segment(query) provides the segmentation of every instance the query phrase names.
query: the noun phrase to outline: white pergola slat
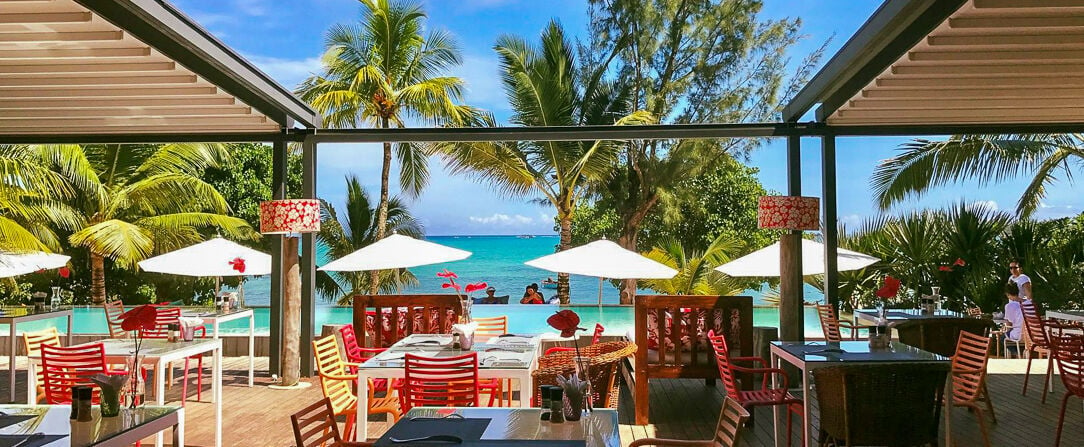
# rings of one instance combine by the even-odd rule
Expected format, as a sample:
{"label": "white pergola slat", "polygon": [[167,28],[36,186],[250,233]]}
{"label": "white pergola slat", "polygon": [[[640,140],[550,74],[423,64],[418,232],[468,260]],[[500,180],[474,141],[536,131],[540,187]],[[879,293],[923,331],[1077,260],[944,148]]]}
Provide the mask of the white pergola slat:
{"label": "white pergola slat", "polygon": [[[214,40],[166,5],[146,0],[119,0],[111,5],[71,0],[0,0],[0,135],[89,135],[154,134],[206,134],[217,133],[267,135],[279,132],[290,124],[282,114],[274,118],[197,73],[98,13],[106,8],[121,8],[134,14],[165,22],[189,24],[193,29],[167,31],[182,36],[194,36]],[[178,42],[200,50],[208,48],[207,42]],[[314,119],[315,114],[302,105],[303,121]],[[254,78],[246,73],[230,73],[237,79]],[[251,67],[242,61],[233,66]],[[284,107],[297,109],[297,102]]]}
{"label": "white pergola slat", "polygon": [[825,120],[829,125],[875,125],[1084,123],[1084,1],[969,0],[852,97],[828,115]]}

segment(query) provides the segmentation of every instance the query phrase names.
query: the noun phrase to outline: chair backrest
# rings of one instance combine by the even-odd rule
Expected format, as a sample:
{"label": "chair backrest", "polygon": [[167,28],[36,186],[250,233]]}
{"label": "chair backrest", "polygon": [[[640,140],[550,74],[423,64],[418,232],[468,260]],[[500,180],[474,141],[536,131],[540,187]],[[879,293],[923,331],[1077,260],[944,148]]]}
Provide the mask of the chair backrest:
{"label": "chair backrest", "polygon": [[1077,333],[1063,333],[1050,338],[1053,350],[1053,355],[1057,362],[1062,382],[1069,393],[1084,399],[1084,335]]}
{"label": "chair backrest", "polygon": [[960,332],[969,332],[977,335],[988,336],[991,330],[996,329],[996,325],[992,320],[967,317],[934,317],[905,320],[892,325],[901,342],[926,351],[949,357],[955,354],[957,342]]}
{"label": "chair backrest", "polygon": [[635,297],[635,339],[638,348],[635,361],[637,374],[646,374],[645,378],[717,378],[719,373],[713,357],[711,344],[707,337],[709,331],[726,337],[733,356],[753,355],[752,335],[753,321],[752,298],[747,296],[678,296],[642,295]]}
{"label": "chair backrest", "polygon": [[297,447],[322,447],[326,445],[337,445],[343,441],[334,418],[334,413],[329,399],[325,398],[291,415],[290,418]]}
{"label": "chair backrest", "polygon": [[[452,325],[458,321],[462,311],[462,304],[458,296],[445,294],[432,294],[428,295],[358,295],[353,298],[353,323],[355,328],[360,327],[365,328],[360,334],[359,345],[363,347],[389,347],[397,341],[413,333],[449,333]],[[367,309],[374,309],[374,313],[368,314]],[[384,328],[379,331],[374,328]]]}
{"label": "chair backrest", "polygon": [[406,353],[404,363],[405,370],[403,387],[400,402],[404,413],[417,406],[478,406],[478,359],[476,351],[458,356],[437,358]]}
{"label": "chair backrest", "polygon": [[40,345],[46,345],[61,346],[60,338],[58,330],[54,327],[50,327],[39,331],[30,331],[22,333],[22,337],[24,349],[28,357],[40,357]]}
{"label": "chair backrest", "polygon": [[953,393],[954,399],[962,401],[974,401],[981,396],[989,355],[990,337],[978,335],[967,331],[960,331],[955,354],[952,359],[953,383]]}
{"label": "chair backrest", "polygon": [[941,400],[948,364],[895,363],[893,364],[859,365],[817,368],[812,371],[821,415],[820,426],[822,431],[838,441],[836,445],[920,445],[937,443]]}
{"label": "chair backrest", "polygon": [[507,316],[503,316],[491,317],[473,318],[472,321],[478,324],[475,334],[475,338],[482,341],[490,338],[508,333],[507,326]]}
{"label": "chair backrest", "polygon": [[111,338],[125,338],[128,336],[128,332],[123,330],[122,326],[121,316],[125,311],[123,303],[121,300],[115,300],[111,301],[106,301],[103,307],[109,332]]}
{"label": "chair backrest", "polygon": [[709,332],[709,336],[715,355],[719,375],[724,385],[728,398],[734,400],[740,404],[742,403],[739,388],[739,384],[731,362],[728,348],[725,337],[717,335],[713,332]]}
{"label": "chair backrest", "polygon": [[156,311],[154,328],[141,330],[141,336],[146,339],[163,339],[168,338],[169,332],[169,325],[174,324],[179,324],[181,313],[181,309],[176,307],[158,307]]}
{"label": "chair backrest", "polygon": [[340,355],[337,339],[335,335],[330,335],[312,341],[317,372],[320,377],[322,392],[329,401],[336,414],[356,404],[357,397],[352,390],[352,381],[335,378],[336,376],[340,377],[347,376],[346,366]]}
{"label": "chair backrest", "polygon": [[970,307],[966,309],[966,311],[967,315],[973,317],[981,317],[983,314],[982,309],[978,307]]}
{"label": "chair backrest", "polygon": [[96,374],[102,374],[107,373],[104,346],[100,343],[68,347],[45,345],[40,345],[43,375],[43,382],[46,404],[66,404],[71,403],[71,387],[78,385],[94,385],[88,378]]}
{"label": "chair backrest", "polygon": [[[618,368],[625,359],[635,354],[637,348],[635,344],[627,341],[616,341],[589,345],[580,348],[580,356],[591,359],[588,365],[588,377],[591,383],[593,406],[598,407],[617,408],[619,393]],[[576,372],[575,351],[561,350],[539,357],[538,369],[532,372],[532,380],[536,395],[535,407],[539,404],[538,399],[542,385],[557,385],[557,375],[567,375]]]}
{"label": "chair backrest", "polygon": [[1025,301],[1021,303],[1021,308],[1024,319],[1024,326],[1030,343],[1042,348],[1049,348],[1050,344],[1047,335],[1045,323],[1038,313],[1038,311],[1034,303],[1030,301]]}
{"label": "chair backrest", "polygon": [[739,446],[741,429],[751,415],[736,400],[726,397],[722,406],[714,437],[712,441],[712,447],[734,447]]}
{"label": "chair backrest", "polygon": [[831,304],[818,304],[816,306],[822,329],[825,340],[829,342],[838,342],[842,341],[838,318],[837,318],[834,306]]}
{"label": "chair backrest", "polygon": [[343,344],[343,352],[345,353],[347,362],[362,363],[374,356],[386,350],[386,348],[365,348],[360,345],[355,332],[353,324],[347,324],[339,328],[339,330]]}
{"label": "chair backrest", "polygon": [[598,344],[602,335],[604,331],[604,327],[600,323],[596,323],[593,334],[591,344]]}

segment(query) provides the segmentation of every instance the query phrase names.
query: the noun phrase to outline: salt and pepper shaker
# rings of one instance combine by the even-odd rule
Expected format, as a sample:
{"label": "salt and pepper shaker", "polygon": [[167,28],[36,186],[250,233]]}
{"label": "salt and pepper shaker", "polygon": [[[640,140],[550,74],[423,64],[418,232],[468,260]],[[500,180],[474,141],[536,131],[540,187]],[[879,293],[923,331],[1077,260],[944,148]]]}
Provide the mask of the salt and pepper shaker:
{"label": "salt and pepper shaker", "polygon": [[93,417],[91,409],[92,405],[92,396],[93,388],[89,386],[77,386],[73,388],[73,393],[77,399],[72,401],[73,410],[76,414],[76,420],[80,422],[92,421]]}
{"label": "salt and pepper shaker", "polygon": [[563,393],[564,390],[558,386],[554,386],[550,388],[551,396],[551,400],[550,423],[564,423],[564,415],[563,408],[564,404]]}
{"label": "salt and pepper shaker", "polygon": [[543,385],[540,387],[541,397],[541,407],[540,420],[545,421],[549,421],[551,416],[551,410],[552,404],[551,391],[552,385]]}
{"label": "salt and pepper shaker", "polygon": [[180,330],[180,325],[175,323],[167,324],[167,340],[172,343],[178,341],[178,333]]}

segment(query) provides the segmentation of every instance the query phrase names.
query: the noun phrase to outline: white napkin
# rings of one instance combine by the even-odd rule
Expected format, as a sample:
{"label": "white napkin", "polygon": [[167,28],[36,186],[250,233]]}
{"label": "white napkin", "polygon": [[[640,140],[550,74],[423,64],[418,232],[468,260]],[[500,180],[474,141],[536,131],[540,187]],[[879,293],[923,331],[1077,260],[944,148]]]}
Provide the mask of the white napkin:
{"label": "white napkin", "polygon": [[187,328],[192,327],[192,328],[202,326],[203,322],[202,318],[192,317],[179,317],[179,323],[183,328]]}

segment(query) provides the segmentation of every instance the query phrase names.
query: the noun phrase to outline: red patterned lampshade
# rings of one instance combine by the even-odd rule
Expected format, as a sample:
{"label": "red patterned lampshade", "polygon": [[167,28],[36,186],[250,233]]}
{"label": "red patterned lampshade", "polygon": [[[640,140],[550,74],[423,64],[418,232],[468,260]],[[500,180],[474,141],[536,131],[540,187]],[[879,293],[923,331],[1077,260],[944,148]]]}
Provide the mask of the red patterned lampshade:
{"label": "red patterned lampshade", "polygon": [[758,227],[769,229],[808,230],[820,230],[819,213],[819,199],[815,197],[787,196],[761,196],[758,201]]}
{"label": "red patterned lampshade", "polygon": [[260,207],[260,231],[264,234],[278,234],[319,232],[320,228],[320,201],[315,199],[291,199],[289,200],[277,200],[261,202]]}

